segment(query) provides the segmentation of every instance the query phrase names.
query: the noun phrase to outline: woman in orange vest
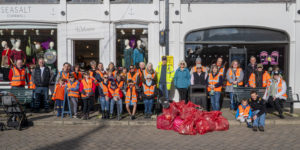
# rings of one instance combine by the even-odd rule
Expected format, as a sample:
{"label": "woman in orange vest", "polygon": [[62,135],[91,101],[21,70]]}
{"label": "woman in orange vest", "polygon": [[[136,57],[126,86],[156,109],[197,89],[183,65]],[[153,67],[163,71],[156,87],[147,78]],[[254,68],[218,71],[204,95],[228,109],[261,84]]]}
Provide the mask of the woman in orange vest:
{"label": "woman in orange vest", "polygon": [[153,102],[155,98],[156,95],[158,95],[157,92],[156,88],[156,84],[152,79],[152,75],[150,74],[149,73],[146,77],[146,81],[143,83],[142,88],[142,92],[141,90],[142,96],[142,98],[144,102],[145,107],[144,114],[145,118],[151,118],[152,114],[152,108]]}
{"label": "woman in orange vest", "polygon": [[16,64],[17,65],[12,67],[9,73],[9,80],[11,81],[10,84],[12,89],[25,88],[26,80],[26,71],[24,67],[23,69],[23,62],[20,58],[19,60],[17,60]]}
{"label": "woman in orange vest", "polygon": [[113,117],[114,107],[115,103],[117,106],[117,120],[121,120],[122,110],[122,100],[123,96],[122,92],[115,82],[111,82],[109,89],[110,97],[111,95],[110,110],[110,114],[111,118]]}
{"label": "woman in orange vest", "polygon": [[116,78],[115,82],[117,85],[119,89],[120,87],[120,89],[124,94],[125,92],[125,86],[126,88],[124,80],[122,79],[121,75],[118,74]]}
{"label": "woman in orange vest", "polygon": [[154,69],[153,68],[153,64],[152,63],[148,63],[146,68],[143,72],[143,77],[144,75],[143,83],[145,81],[148,74],[150,74],[152,78],[152,81],[156,83],[155,78],[156,80],[156,73]]}
{"label": "woman in orange vest", "polygon": [[56,104],[57,111],[57,115],[56,116],[58,117],[62,115],[63,102],[65,97],[64,98],[65,92],[65,80],[63,78],[59,78],[58,80],[58,84],[57,82],[53,95],[52,93],[52,100],[54,100]]}
{"label": "woman in orange vest", "polygon": [[283,102],[283,101],[287,100],[288,97],[286,93],[287,89],[287,87],[286,83],[282,78],[279,72],[277,71],[275,71],[273,75],[273,79],[270,80],[269,84],[266,89],[264,94],[263,99],[268,101],[269,104],[278,111],[280,119],[284,119],[283,112],[281,106]]}
{"label": "woman in orange vest", "polygon": [[[223,80],[222,75],[219,74],[218,70],[218,66],[216,65],[212,65],[211,70],[213,72],[209,73],[207,80],[207,90],[209,93],[212,107],[212,111],[213,110],[217,111],[220,110],[220,105],[219,100],[220,102],[220,96],[222,89],[222,82],[223,84],[222,78]],[[205,107],[204,105],[203,107]]]}
{"label": "woman in orange vest", "polygon": [[85,72],[83,75],[84,79],[81,81],[79,89],[83,103],[83,120],[85,120],[89,119],[89,112],[92,106],[94,98],[95,88],[96,88],[95,84],[91,78],[90,78],[89,74]]}
{"label": "woman in orange vest", "polygon": [[133,65],[130,65],[130,69],[128,73],[127,74],[127,84],[129,80],[131,80],[135,83],[134,84],[138,85],[139,81],[139,73],[135,71],[135,69]]}
{"label": "woman in orange vest", "polygon": [[72,110],[73,116],[75,118],[77,118],[77,110],[78,98],[80,97],[79,92],[79,90],[80,82],[76,80],[73,74],[72,73],[69,77],[69,79],[67,83],[67,88],[66,86],[68,93],[68,95],[70,99],[72,107],[71,106]]}
{"label": "woman in orange vest", "polygon": [[80,70],[80,67],[77,63],[74,67],[74,70],[73,75],[77,81],[81,82],[82,78],[83,78],[82,73]]}
{"label": "woman in orange vest", "polygon": [[125,66],[123,69],[122,67],[122,72],[120,74],[124,82],[125,80],[127,83],[126,79],[127,81],[127,72],[128,74],[127,69]]}
{"label": "woman in orange vest", "polygon": [[236,109],[236,103],[233,98],[233,88],[235,87],[242,86],[243,84],[243,80],[244,74],[242,68],[239,67],[239,63],[238,60],[233,60],[231,64],[231,66],[228,70],[226,74],[226,77],[227,81],[225,91],[229,93],[231,103],[230,108],[232,110]]}
{"label": "woman in orange vest", "polygon": [[111,97],[109,92],[110,82],[108,79],[108,75],[106,74],[104,74],[103,77],[103,81],[100,82],[98,88],[99,93],[99,97],[98,100],[101,105],[102,119],[109,119],[109,111],[110,97]]}
{"label": "woman in orange vest", "polygon": [[108,66],[108,71],[111,71],[112,72],[112,76],[115,78],[116,78],[118,70],[117,72],[117,70],[113,62],[110,62]]}
{"label": "woman in orange vest", "polygon": [[[130,116],[130,119],[133,120],[135,119],[135,115],[137,106],[137,101],[138,95],[137,93],[135,84],[133,80],[128,80],[128,87],[127,87],[125,100],[126,108]],[[133,111],[131,112],[130,108],[128,107],[133,106]]]}

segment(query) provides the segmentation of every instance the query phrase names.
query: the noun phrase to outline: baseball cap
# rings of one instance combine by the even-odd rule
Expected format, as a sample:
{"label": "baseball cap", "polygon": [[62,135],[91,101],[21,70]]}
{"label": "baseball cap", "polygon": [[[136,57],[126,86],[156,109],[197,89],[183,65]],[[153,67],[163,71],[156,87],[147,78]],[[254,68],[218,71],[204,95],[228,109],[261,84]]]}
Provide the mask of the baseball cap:
{"label": "baseball cap", "polygon": [[275,70],[274,75],[280,75],[280,74],[277,70],[276,72]]}
{"label": "baseball cap", "polygon": [[263,68],[263,66],[260,62],[258,65],[257,63],[257,68]]}
{"label": "baseball cap", "polygon": [[200,57],[198,57],[197,59],[196,57],[196,62],[199,62],[197,61],[201,62],[202,61]]}
{"label": "baseball cap", "polygon": [[168,57],[164,56],[163,55],[162,60],[167,60],[167,58]]}

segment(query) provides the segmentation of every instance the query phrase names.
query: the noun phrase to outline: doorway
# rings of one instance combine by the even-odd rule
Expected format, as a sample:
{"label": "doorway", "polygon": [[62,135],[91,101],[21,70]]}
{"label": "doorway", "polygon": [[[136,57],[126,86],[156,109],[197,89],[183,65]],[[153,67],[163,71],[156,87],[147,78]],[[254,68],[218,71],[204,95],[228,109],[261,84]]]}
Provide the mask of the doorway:
{"label": "doorway", "polygon": [[94,61],[98,62],[99,60],[99,50],[100,52],[99,44],[99,40],[74,40],[75,59],[75,64],[79,64],[82,69],[86,70],[90,68],[90,62],[94,60]]}

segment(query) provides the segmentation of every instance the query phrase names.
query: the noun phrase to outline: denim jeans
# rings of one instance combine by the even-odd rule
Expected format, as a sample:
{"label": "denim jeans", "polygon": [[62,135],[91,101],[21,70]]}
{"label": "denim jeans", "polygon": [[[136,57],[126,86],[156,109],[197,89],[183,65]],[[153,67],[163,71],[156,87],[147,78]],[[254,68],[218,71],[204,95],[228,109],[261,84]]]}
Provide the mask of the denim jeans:
{"label": "denim jeans", "polygon": [[168,94],[167,84],[165,84],[159,83],[159,89],[163,92],[163,96],[168,100],[169,100],[168,97],[169,99]]}
{"label": "denim jeans", "polygon": [[109,106],[110,102],[109,99],[107,102],[105,98],[105,97],[100,96],[98,99],[100,104],[101,104],[101,110],[104,111],[108,111],[109,110]]}
{"label": "denim jeans", "polygon": [[69,97],[71,105],[72,113],[75,115],[77,115],[77,108],[78,102],[78,98],[74,97]]}
{"label": "denim jeans", "polygon": [[216,111],[220,110],[220,94],[222,93],[218,92],[214,92],[214,95],[211,95],[209,91],[209,93],[212,107],[212,110]]}
{"label": "denim jeans", "polygon": [[[264,128],[265,124],[265,116],[266,114],[265,113],[255,119],[253,122],[253,126],[260,127],[258,126],[263,126]],[[259,110],[256,110],[252,112],[252,117],[258,114],[259,112]]]}
{"label": "denim jeans", "polygon": [[41,97],[42,95],[44,102],[44,108],[47,109],[48,109],[49,105],[48,101],[49,93],[48,95],[49,91],[49,88],[47,87],[36,87],[35,92],[35,108],[39,108],[40,107]]}
{"label": "denim jeans", "polygon": [[144,99],[144,103],[145,109],[144,113],[147,114],[152,114],[152,111],[153,99]]}
{"label": "denim jeans", "polygon": [[57,116],[60,116],[62,114],[63,102],[62,100],[56,100]]}
{"label": "denim jeans", "polygon": [[12,86],[11,89],[25,89],[25,87],[23,86]]}
{"label": "denim jeans", "polygon": [[111,99],[110,102],[110,114],[112,115],[114,111],[114,106],[116,103],[117,107],[117,114],[120,115],[122,114],[122,99],[121,99],[117,101],[116,101],[113,99]]}
{"label": "denim jeans", "polygon": [[233,97],[233,92],[229,92],[230,102],[230,108],[234,110],[235,108],[236,110],[236,103]]}

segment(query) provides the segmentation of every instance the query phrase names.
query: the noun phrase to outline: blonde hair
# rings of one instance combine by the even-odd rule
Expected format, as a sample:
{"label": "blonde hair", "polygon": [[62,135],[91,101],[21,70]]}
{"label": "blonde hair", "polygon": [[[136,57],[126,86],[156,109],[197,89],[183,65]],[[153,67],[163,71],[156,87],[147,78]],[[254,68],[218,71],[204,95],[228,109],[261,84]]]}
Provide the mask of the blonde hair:
{"label": "blonde hair", "polygon": [[240,66],[240,65],[239,61],[235,59],[235,60],[232,61],[230,67],[231,68],[233,68],[233,64],[235,61],[238,65],[238,69]]}
{"label": "blonde hair", "polygon": [[146,68],[147,70],[150,65],[151,65],[151,69],[153,69],[153,64],[149,62],[148,62],[146,66]]}
{"label": "blonde hair", "polygon": [[183,60],[181,60],[178,65],[178,67],[182,66],[179,64],[184,63],[184,67],[187,67],[187,63]]}
{"label": "blonde hair", "polygon": [[92,60],[90,63],[90,65],[96,65],[97,64],[95,60]]}

